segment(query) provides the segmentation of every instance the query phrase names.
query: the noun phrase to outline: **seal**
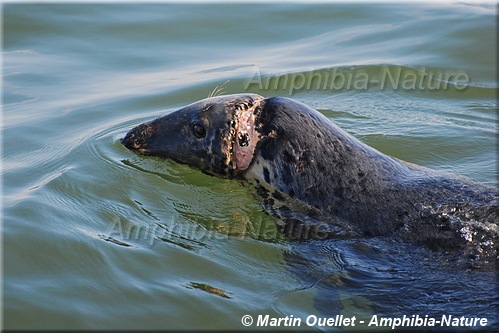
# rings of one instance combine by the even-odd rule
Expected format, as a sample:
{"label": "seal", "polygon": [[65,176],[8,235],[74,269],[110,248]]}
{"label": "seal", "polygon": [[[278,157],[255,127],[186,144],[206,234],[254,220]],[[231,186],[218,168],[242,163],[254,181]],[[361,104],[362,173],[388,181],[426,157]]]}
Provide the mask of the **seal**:
{"label": "seal", "polygon": [[[295,220],[285,213],[293,207],[303,208],[311,218],[306,223],[329,225],[328,233],[367,236],[391,236],[400,240],[424,244],[431,249],[443,251],[456,258],[463,258],[472,268],[497,263],[499,257],[498,193],[495,187],[487,186],[462,177],[408,163],[386,155],[361,142],[343,130],[319,112],[300,102],[280,97],[265,98],[256,94],[238,94],[208,98],[131,129],[121,141],[126,147],[141,154],[169,158],[199,169],[208,174],[243,180],[255,187],[267,205],[285,202],[279,209],[284,220]],[[308,233],[305,237],[315,238]]]}

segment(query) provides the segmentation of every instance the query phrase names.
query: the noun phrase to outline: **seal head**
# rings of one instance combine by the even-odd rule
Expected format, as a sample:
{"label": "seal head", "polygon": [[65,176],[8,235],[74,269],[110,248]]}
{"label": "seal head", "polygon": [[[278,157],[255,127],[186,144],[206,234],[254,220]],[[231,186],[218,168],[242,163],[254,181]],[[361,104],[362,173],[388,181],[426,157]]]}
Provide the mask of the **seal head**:
{"label": "seal head", "polygon": [[259,137],[255,125],[261,109],[260,104],[264,97],[254,94],[237,94],[208,98],[189,105],[179,110],[149,122],[138,125],[127,133],[122,142],[126,147],[143,155],[158,156],[171,159],[197,168],[209,174],[217,175],[226,178],[233,178],[238,176],[250,166]]}

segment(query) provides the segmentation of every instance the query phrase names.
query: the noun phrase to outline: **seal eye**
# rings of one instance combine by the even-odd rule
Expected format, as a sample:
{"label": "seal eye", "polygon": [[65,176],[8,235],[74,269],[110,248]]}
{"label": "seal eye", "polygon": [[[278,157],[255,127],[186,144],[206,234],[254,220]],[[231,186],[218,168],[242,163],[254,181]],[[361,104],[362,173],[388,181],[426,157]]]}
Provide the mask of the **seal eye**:
{"label": "seal eye", "polygon": [[192,128],[194,135],[198,138],[204,138],[206,135],[206,130],[202,125],[198,124],[194,124]]}

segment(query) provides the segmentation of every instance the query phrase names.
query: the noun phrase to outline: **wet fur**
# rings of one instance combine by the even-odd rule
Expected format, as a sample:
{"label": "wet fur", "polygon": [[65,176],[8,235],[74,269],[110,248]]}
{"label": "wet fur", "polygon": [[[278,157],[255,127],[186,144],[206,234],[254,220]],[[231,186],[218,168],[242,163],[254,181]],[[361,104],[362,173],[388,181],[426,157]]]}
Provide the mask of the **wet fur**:
{"label": "wet fur", "polygon": [[383,236],[390,235],[402,240],[422,243],[433,249],[438,249],[465,260],[473,267],[497,263],[499,251],[499,236],[496,189],[456,176],[407,163],[391,158],[364,144],[347,133],[315,110],[301,103],[285,98],[276,97],[265,100],[260,118],[262,138],[257,146],[254,164],[248,171],[246,177],[252,177],[310,205],[322,212],[322,218],[334,224],[346,225],[364,236]]}

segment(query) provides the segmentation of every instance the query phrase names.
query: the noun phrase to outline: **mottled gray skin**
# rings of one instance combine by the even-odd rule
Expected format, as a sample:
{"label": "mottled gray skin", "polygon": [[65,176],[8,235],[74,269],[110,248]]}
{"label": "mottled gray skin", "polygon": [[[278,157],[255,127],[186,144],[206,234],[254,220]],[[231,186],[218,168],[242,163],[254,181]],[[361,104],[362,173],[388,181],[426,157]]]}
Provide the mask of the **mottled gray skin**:
{"label": "mottled gray skin", "polygon": [[130,131],[123,140],[123,145],[142,154],[167,157],[221,177],[243,179],[254,185],[267,203],[287,201],[291,207],[301,206],[313,213],[313,220],[340,228],[346,234],[363,236],[391,236],[399,240],[421,243],[432,249],[440,250],[472,267],[497,265],[499,250],[499,234],[497,200],[497,190],[470,180],[407,163],[387,156],[357,140],[314,109],[291,99],[276,97],[265,99],[258,94],[222,96],[203,100],[148,123],[140,125]]}

